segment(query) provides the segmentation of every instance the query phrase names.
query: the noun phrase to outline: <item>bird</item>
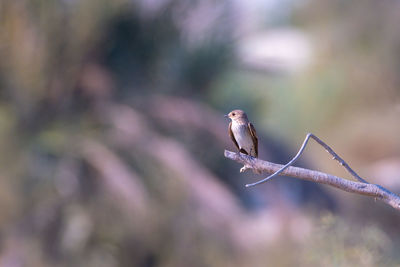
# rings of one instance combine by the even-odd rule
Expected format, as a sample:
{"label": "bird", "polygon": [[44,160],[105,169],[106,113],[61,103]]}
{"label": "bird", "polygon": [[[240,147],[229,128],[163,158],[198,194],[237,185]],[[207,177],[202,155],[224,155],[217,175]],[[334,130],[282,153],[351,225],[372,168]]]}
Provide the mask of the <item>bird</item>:
{"label": "bird", "polygon": [[225,117],[228,117],[231,121],[228,128],[228,132],[231,139],[239,151],[240,152],[253,157],[258,158],[258,139],[255,128],[252,123],[248,119],[246,113],[242,110],[237,109],[228,113]]}

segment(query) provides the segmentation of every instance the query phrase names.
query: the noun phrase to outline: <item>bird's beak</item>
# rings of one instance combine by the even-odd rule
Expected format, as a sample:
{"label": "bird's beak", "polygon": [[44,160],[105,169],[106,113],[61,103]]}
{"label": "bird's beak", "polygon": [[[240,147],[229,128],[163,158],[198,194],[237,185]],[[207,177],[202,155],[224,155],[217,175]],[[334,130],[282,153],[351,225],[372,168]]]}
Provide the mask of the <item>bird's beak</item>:
{"label": "bird's beak", "polygon": [[224,117],[228,118],[230,116],[227,114],[225,114]]}

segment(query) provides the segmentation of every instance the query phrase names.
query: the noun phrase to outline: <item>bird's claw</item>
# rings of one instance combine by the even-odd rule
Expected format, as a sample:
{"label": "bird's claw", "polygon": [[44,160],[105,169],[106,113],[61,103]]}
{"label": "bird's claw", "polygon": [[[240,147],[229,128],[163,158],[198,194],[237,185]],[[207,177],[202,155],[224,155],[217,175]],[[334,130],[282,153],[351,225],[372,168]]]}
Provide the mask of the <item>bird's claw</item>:
{"label": "bird's claw", "polygon": [[246,170],[252,168],[247,165],[245,165],[240,169],[240,173],[242,173],[246,171]]}

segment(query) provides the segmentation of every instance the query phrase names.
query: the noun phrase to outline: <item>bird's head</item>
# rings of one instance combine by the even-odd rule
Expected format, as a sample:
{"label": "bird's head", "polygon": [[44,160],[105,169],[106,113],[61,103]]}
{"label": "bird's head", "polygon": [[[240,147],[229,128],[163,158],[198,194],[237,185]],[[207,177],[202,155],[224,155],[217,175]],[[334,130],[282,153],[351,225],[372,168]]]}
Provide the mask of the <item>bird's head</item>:
{"label": "bird's head", "polygon": [[247,116],[245,112],[241,110],[237,109],[232,111],[226,115],[224,116],[230,118],[232,121],[237,120],[247,119]]}

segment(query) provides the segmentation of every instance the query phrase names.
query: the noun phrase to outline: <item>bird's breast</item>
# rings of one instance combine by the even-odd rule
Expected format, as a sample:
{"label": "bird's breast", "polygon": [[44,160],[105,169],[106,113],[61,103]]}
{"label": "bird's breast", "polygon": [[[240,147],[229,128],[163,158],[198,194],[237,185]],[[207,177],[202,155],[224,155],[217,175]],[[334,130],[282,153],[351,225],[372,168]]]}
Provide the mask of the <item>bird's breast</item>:
{"label": "bird's breast", "polygon": [[248,128],[247,124],[244,124],[232,123],[232,131],[237,142],[239,146],[240,147],[245,149],[250,148],[253,146],[253,142]]}

